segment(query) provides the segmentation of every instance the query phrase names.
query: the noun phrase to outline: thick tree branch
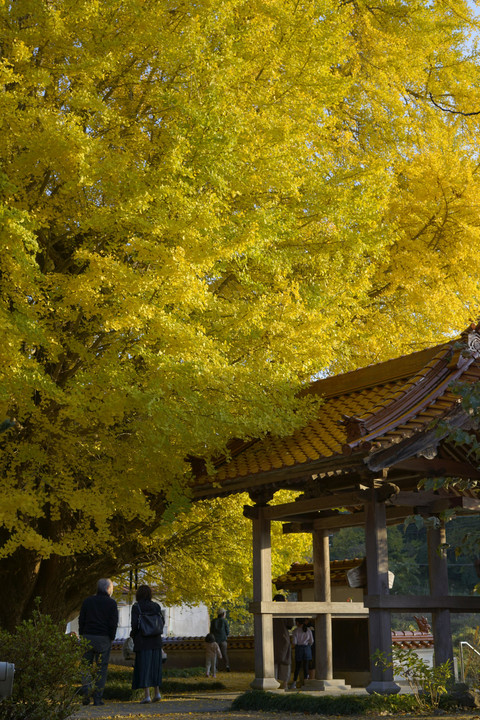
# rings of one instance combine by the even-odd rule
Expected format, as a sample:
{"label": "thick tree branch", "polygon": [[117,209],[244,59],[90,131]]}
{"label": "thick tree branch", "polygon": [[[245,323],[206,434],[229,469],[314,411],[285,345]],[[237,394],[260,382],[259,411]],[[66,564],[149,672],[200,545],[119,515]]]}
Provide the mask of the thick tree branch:
{"label": "thick tree branch", "polygon": [[466,117],[471,116],[480,115],[480,110],[476,111],[467,113],[459,110],[454,110],[450,108],[444,107],[437,103],[433,97],[432,93],[430,91],[429,97],[434,106],[443,111],[443,112],[447,112],[453,114],[458,114]]}

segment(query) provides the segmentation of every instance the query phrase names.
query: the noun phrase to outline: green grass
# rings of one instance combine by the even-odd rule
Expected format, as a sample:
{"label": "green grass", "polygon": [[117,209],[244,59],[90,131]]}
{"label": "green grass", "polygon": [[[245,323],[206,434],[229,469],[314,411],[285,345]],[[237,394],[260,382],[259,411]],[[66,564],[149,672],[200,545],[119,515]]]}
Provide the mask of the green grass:
{"label": "green grass", "polygon": [[[208,681],[204,676],[205,668],[188,668],[184,669],[168,668],[163,672],[162,695],[225,689],[225,685],[218,681]],[[120,666],[109,666],[107,682],[104,692],[104,698],[109,700],[128,701],[139,699],[143,694],[143,690],[131,690],[133,669]]]}

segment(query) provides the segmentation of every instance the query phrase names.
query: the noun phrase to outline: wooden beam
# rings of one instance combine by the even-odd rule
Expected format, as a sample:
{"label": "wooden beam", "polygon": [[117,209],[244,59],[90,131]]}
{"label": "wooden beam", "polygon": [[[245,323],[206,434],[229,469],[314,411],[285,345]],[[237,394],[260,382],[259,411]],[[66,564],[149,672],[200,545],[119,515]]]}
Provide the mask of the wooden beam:
{"label": "wooden beam", "polygon": [[423,612],[438,609],[448,609],[452,612],[464,613],[471,612],[480,612],[480,597],[462,596],[445,596],[441,597],[427,596],[391,595],[366,595],[363,602],[333,602],[325,603],[312,601],[304,602],[288,602],[279,607],[280,603],[274,603],[273,601],[253,602],[249,604],[249,611],[255,614],[270,614],[276,617],[308,617],[318,614],[330,613],[334,616],[363,616],[368,615],[370,609],[388,609],[395,612]]}
{"label": "wooden beam", "polygon": [[247,518],[253,520],[254,520],[258,519],[259,515],[259,507],[250,505],[244,505],[243,508],[243,515]]}
{"label": "wooden beam", "polygon": [[422,507],[430,510],[433,514],[451,508],[456,508],[470,512],[480,512],[480,499],[474,498],[463,497],[456,495],[440,495],[432,491],[422,491],[418,492],[412,491],[400,491],[397,495],[393,495],[387,500],[388,505],[398,507]]}
{"label": "wooden beam", "polygon": [[430,460],[422,457],[417,458],[411,458],[400,462],[395,465],[396,468],[410,470],[408,471],[418,472],[425,476],[447,476],[474,479],[480,479],[480,471],[474,466],[467,463],[457,462],[456,460],[436,457]]}
{"label": "wooden beam", "polygon": [[[365,512],[357,512],[334,515],[326,517],[319,517],[313,521],[305,522],[291,522],[283,524],[283,534],[310,533],[314,530],[323,529],[334,531],[347,527],[363,527],[365,524]],[[400,524],[411,514],[410,510],[403,507],[387,507],[387,526]],[[425,512],[429,509],[425,507]]]}
{"label": "wooden beam", "polygon": [[[346,527],[350,527],[365,526],[366,516],[365,512],[355,512],[357,513],[341,514],[330,517],[322,517],[315,520],[313,524],[315,529],[326,529],[331,530]],[[398,524],[411,514],[404,507],[391,507],[387,508],[387,524]]]}
{"label": "wooden beam", "polygon": [[275,617],[283,617],[287,618],[296,617],[310,617],[314,615],[327,613],[337,617],[348,616],[363,616],[368,615],[368,609],[360,602],[317,602],[313,601],[303,602],[293,602],[277,603],[272,601],[250,602],[249,609],[251,613],[258,614],[264,614],[271,615]]}
{"label": "wooden beam", "polygon": [[312,522],[308,523],[285,523],[282,528],[283,534],[308,533],[312,533],[313,529],[313,523]]}
{"label": "wooden beam", "polygon": [[287,517],[305,514],[312,512],[359,505],[363,505],[366,501],[365,491],[355,491],[353,492],[341,493],[334,495],[324,496],[300,500],[280,505],[267,506],[264,511],[264,517],[270,520],[281,520]]}
{"label": "wooden beam", "polygon": [[387,595],[366,595],[364,598],[364,603],[366,607],[371,608],[389,609],[396,612],[421,612],[430,611],[438,609],[447,609],[453,612],[480,612],[480,596],[476,597],[466,596],[443,596],[439,597],[429,596]]}
{"label": "wooden beam", "polygon": [[436,501],[443,498],[433,491],[421,491],[417,492],[413,491],[400,491],[398,494],[393,496],[388,499],[387,504],[396,506],[409,507],[411,508],[421,506],[425,506]]}
{"label": "wooden beam", "polygon": [[313,529],[313,522],[318,518],[318,513],[312,513],[299,516],[293,515],[284,517],[280,522],[285,523],[301,524],[302,526],[308,525]]}

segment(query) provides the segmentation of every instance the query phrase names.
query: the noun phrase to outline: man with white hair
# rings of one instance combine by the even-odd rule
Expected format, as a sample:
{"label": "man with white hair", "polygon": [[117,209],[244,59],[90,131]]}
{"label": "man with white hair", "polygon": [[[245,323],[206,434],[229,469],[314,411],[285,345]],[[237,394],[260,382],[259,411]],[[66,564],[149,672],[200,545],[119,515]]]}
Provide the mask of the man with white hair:
{"label": "man with white hair", "polygon": [[[91,667],[95,661],[98,667],[93,690],[93,705],[104,705],[102,698],[106,681],[111,644],[115,637],[118,621],[118,610],[116,601],[111,597],[113,592],[113,584],[110,579],[102,578],[97,582],[97,594],[85,599],[80,610],[79,621],[79,635],[88,642],[88,647],[83,657]],[[81,691],[84,705],[90,704],[92,680],[90,672],[83,680]]]}

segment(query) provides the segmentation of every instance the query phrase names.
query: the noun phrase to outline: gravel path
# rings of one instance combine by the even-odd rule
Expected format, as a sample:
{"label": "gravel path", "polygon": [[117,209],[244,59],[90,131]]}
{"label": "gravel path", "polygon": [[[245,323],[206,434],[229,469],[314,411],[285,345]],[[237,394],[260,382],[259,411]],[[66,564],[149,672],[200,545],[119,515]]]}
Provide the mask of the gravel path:
{"label": "gravel path", "polygon": [[118,718],[154,718],[158,717],[173,718],[193,717],[197,720],[213,716],[220,720],[221,716],[227,713],[229,718],[234,717],[228,712],[238,692],[225,693],[190,695],[170,695],[159,703],[143,704],[136,702],[125,703],[110,701],[105,701],[105,705],[99,707],[93,706],[83,707],[72,717],[76,720],[98,720]]}
{"label": "gravel path", "polygon": [[[221,692],[216,694],[180,695],[171,695],[159,702],[145,705],[135,702],[124,703],[111,701],[105,701],[105,705],[98,707],[91,706],[81,708],[76,714],[72,716],[72,720],[121,720],[125,718],[163,718],[163,720],[224,720],[282,720],[283,715],[276,713],[253,711],[230,711],[233,700],[240,694],[236,692]],[[288,720],[305,720],[305,713],[288,713]],[[317,714],[308,716],[310,720],[326,720],[326,716]],[[351,718],[341,720],[356,720]]]}

